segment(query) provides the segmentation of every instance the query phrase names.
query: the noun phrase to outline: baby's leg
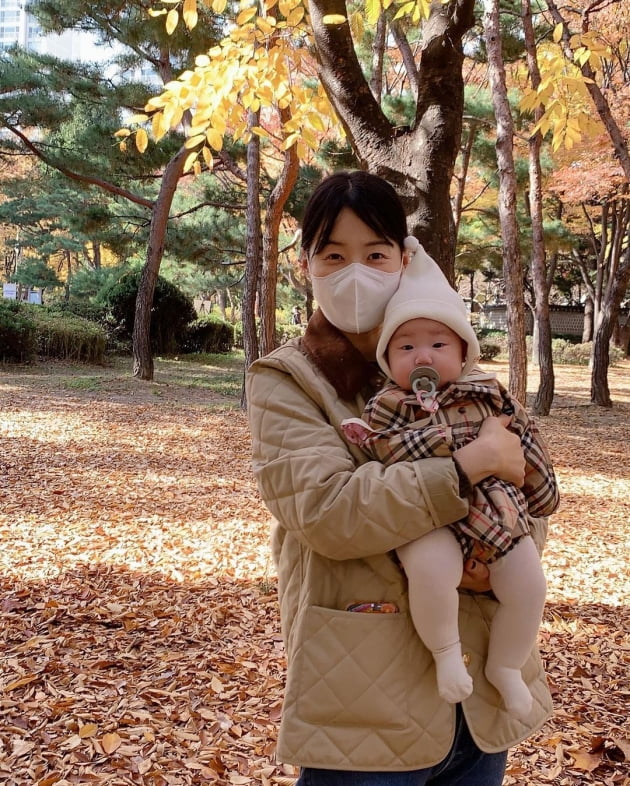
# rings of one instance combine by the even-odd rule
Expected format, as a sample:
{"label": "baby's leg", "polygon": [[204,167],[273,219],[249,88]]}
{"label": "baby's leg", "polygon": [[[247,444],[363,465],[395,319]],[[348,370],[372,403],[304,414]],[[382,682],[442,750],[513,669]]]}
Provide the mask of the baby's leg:
{"label": "baby's leg", "polygon": [[458,615],[459,601],[457,589],[463,573],[463,559],[461,549],[455,537],[447,528],[442,527],[398,549],[397,552],[408,578],[411,615],[418,634],[433,655],[437,674],[438,691],[445,700],[452,703],[460,702],[472,693],[472,680],[463,662],[458,627]]}
{"label": "baby's leg", "polygon": [[492,622],[488,655],[485,672],[488,679],[501,694],[509,712],[523,720],[530,714],[533,700],[530,692],[522,678],[521,671],[536,641],[545,603],[546,583],[538,553],[531,537],[524,537],[504,556],[489,566],[491,586],[500,604]]}

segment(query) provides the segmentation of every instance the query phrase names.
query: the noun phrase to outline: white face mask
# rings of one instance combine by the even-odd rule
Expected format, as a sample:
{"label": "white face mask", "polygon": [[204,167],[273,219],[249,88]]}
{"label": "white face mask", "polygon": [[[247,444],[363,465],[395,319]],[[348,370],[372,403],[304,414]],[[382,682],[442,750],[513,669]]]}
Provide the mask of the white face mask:
{"label": "white face mask", "polygon": [[392,296],[397,290],[400,280],[402,268],[394,272],[387,272],[376,269],[362,263],[351,263],[343,268],[326,276],[311,275],[313,294],[319,306],[327,319],[341,331],[356,334],[368,332],[382,323],[386,306]]}

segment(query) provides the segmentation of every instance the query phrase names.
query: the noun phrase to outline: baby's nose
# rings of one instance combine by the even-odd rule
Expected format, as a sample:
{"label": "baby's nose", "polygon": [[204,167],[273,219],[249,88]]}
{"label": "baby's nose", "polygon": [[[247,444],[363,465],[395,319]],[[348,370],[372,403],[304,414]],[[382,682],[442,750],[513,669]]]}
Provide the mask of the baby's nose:
{"label": "baby's nose", "polygon": [[416,365],[431,365],[432,358],[430,350],[427,348],[423,349],[417,349],[415,356],[414,361]]}

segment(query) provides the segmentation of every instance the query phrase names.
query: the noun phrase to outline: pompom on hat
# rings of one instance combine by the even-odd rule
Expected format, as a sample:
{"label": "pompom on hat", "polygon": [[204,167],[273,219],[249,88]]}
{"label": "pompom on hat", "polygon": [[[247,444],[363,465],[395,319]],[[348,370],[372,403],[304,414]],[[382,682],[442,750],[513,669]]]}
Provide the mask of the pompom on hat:
{"label": "pompom on hat", "polygon": [[383,325],[376,353],[376,358],[382,370],[391,378],[391,371],[387,362],[387,347],[393,334],[403,323],[416,318],[426,318],[445,324],[465,341],[467,348],[461,376],[468,374],[479,360],[480,352],[479,342],[469,321],[466,307],[462,298],[450,285],[447,279],[435,261],[429,256],[416,238],[412,236],[405,238],[405,248],[411,255],[410,261],[402,273],[398,290],[391,298],[386,308]]}

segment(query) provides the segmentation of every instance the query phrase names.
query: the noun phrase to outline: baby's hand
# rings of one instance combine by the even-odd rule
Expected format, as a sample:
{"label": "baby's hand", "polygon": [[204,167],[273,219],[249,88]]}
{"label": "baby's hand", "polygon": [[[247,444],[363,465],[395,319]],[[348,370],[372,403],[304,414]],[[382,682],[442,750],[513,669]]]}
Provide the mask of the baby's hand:
{"label": "baby's hand", "polygon": [[490,591],[489,572],[487,565],[476,559],[472,558],[464,561],[464,572],[459,586],[462,589],[480,593]]}

